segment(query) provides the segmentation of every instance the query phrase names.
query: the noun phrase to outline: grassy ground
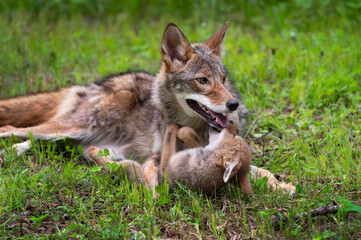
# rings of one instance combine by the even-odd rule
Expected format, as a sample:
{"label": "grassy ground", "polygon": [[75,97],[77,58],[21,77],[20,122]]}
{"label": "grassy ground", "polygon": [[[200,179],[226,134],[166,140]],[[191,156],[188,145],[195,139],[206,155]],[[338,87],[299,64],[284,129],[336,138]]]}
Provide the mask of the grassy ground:
{"label": "grassy ground", "polygon": [[[156,73],[160,63],[160,40],[166,23],[172,21],[178,24],[190,41],[204,41],[229,18],[231,24],[226,40],[224,62],[251,113],[250,122],[260,114],[261,118],[248,140],[255,150],[253,157],[254,164],[276,173],[279,179],[297,184],[297,193],[293,197],[267,189],[264,179],[251,181],[255,193],[253,197],[244,196],[235,186],[229,186],[210,198],[180,186],[175,192],[169,192],[167,184],[159,188],[161,198],[152,201],[152,193],[117,174],[107,174],[81,156],[81,150],[66,141],[57,142],[37,141],[30,152],[17,158],[8,148],[20,138],[0,139],[0,148],[6,150],[4,163],[0,170],[0,238],[76,238],[80,239],[155,238],[232,238],[322,239],[326,238],[353,239],[361,237],[360,199],[361,195],[361,80],[360,13],[361,5],[359,1],[248,1],[238,3],[232,0],[220,6],[215,0],[206,5],[200,1],[181,1],[164,4],[160,1],[125,3],[121,4],[108,0],[101,3],[92,1],[6,1],[0,2],[0,97],[5,98],[53,90],[76,84],[88,84],[108,74],[131,69],[140,69]],[[341,206],[337,214],[318,217],[307,216],[299,221],[288,221],[279,228],[271,226],[269,216],[277,209],[289,217],[317,207],[336,204]],[[359,213],[348,213],[351,209]]]}

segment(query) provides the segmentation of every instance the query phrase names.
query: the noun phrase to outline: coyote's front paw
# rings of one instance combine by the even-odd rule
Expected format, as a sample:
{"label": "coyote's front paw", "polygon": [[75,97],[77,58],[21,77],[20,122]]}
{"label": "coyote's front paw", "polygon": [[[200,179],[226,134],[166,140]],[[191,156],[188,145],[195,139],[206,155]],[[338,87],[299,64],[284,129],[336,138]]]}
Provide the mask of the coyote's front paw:
{"label": "coyote's front paw", "polygon": [[156,191],[156,186],[160,185],[159,184],[158,179],[158,169],[155,167],[154,162],[153,160],[147,160],[144,167],[143,177],[145,184],[148,189],[153,191],[153,199],[157,199],[159,196],[159,195]]}
{"label": "coyote's front paw", "polygon": [[104,170],[108,170],[107,166],[106,168],[106,163],[113,163],[113,161],[107,157],[105,156],[99,156],[98,158],[98,155],[101,150],[101,149],[94,146],[90,146],[88,149],[88,154],[92,160],[94,160],[98,165],[102,166]]}
{"label": "coyote's front paw", "polygon": [[102,150],[94,146],[90,146],[87,151],[88,151],[88,155],[95,161],[96,161],[99,151],[100,151]]}
{"label": "coyote's front paw", "polygon": [[[17,157],[21,156],[22,154],[27,152],[31,147],[31,142],[32,141],[28,140],[27,141],[20,143],[15,144],[10,147],[11,151],[15,151]],[[3,164],[5,160],[4,156],[5,150],[1,150],[3,151],[0,151],[0,164]]]}
{"label": "coyote's front paw", "polygon": [[166,132],[168,132],[170,134],[176,134],[179,128],[176,124],[168,124],[167,127]]}

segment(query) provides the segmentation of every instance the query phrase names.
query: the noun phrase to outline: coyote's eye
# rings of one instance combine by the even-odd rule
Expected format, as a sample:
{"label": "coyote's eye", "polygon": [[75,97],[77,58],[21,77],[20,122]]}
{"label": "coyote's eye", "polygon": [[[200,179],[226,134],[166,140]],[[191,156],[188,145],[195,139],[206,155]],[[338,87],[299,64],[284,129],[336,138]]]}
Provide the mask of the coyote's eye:
{"label": "coyote's eye", "polygon": [[206,84],[208,81],[209,80],[205,77],[200,78],[196,79],[200,84]]}

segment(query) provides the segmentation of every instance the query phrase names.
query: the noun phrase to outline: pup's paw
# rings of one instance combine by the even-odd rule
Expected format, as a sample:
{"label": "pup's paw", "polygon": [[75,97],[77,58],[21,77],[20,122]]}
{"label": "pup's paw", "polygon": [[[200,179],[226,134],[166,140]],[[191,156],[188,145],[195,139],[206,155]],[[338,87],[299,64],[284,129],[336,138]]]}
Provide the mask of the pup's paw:
{"label": "pup's paw", "polygon": [[275,182],[270,185],[274,190],[281,190],[285,193],[292,195],[294,195],[296,192],[296,187],[289,183],[288,184],[280,182]]}
{"label": "pup's paw", "polygon": [[277,180],[273,174],[267,170],[253,166],[252,164],[250,167],[251,178],[261,179],[264,177],[268,177],[267,186],[272,188],[274,190],[278,190],[278,189],[282,190],[286,193],[293,195],[294,195],[296,191],[296,187],[289,183],[290,184],[283,183]]}
{"label": "pup's paw", "polygon": [[177,138],[183,142],[190,148],[200,147],[201,146],[198,134],[191,128],[189,127],[183,127],[179,129],[177,133]]}
{"label": "pup's paw", "polygon": [[283,192],[290,194],[290,195],[294,195],[296,192],[296,187],[290,183],[286,184],[284,183],[280,183],[280,187],[285,191]]}

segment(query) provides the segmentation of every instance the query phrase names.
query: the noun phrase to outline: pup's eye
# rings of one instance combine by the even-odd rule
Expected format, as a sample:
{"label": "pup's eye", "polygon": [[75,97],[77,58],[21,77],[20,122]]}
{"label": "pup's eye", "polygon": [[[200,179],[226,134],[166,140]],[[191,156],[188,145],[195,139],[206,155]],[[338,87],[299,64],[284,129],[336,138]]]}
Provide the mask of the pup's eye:
{"label": "pup's eye", "polygon": [[225,75],[222,79],[222,83],[224,84],[226,80],[226,76]]}
{"label": "pup's eye", "polygon": [[205,77],[200,78],[196,79],[200,84],[206,84],[208,81],[209,80]]}

